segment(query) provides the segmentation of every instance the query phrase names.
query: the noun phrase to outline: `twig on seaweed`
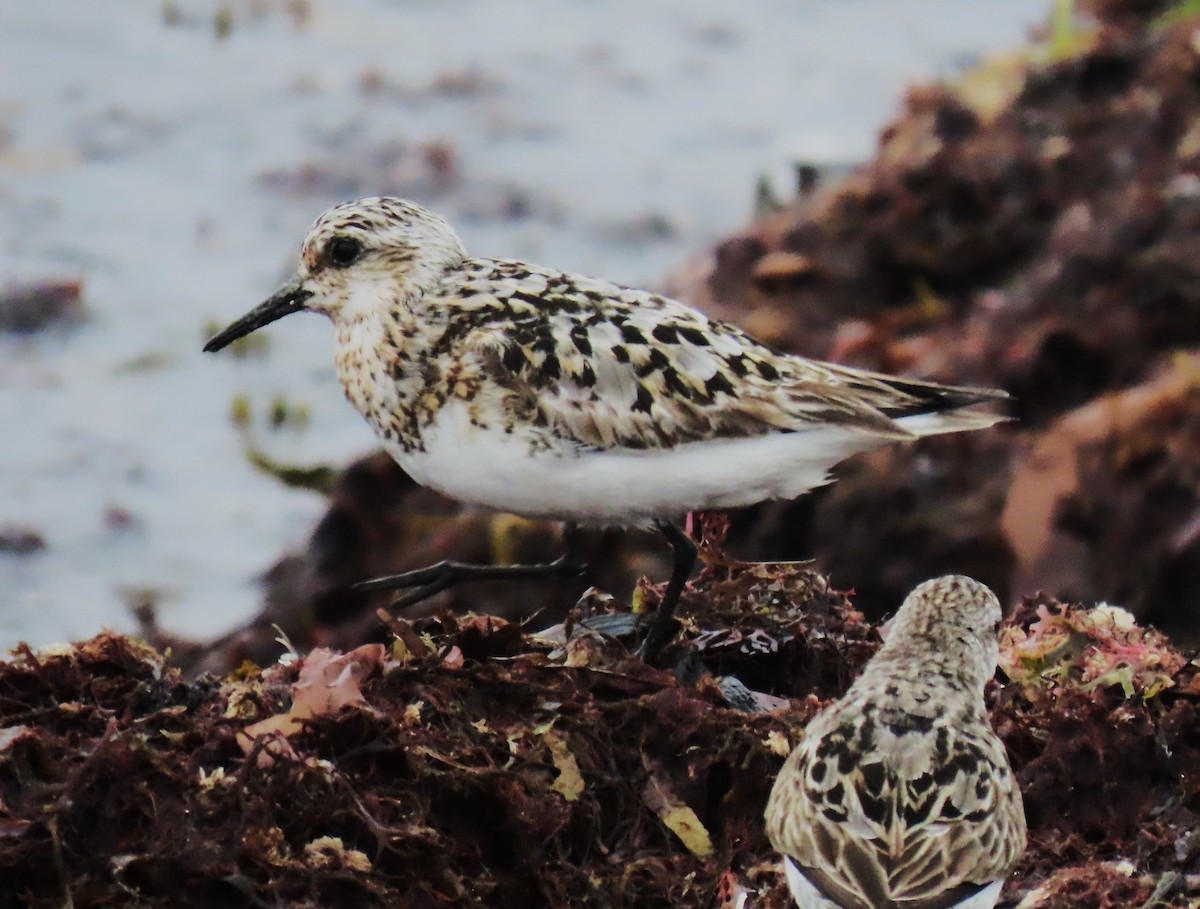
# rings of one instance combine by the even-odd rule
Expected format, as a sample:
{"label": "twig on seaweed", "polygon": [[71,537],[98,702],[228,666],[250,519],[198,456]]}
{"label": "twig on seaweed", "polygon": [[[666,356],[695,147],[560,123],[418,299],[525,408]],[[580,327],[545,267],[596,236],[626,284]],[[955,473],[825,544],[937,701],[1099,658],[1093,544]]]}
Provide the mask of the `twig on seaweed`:
{"label": "twig on seaweed", "polygon": [[46,823],[51,836],[53,861],[55,869],[59,876],[63,887],[63,909],[74,909],[74,904],[65,862],[62,852],[62,845],[58,827],[58,815],[52,815]]}
{"label": "twig on seaweed", "polygon": [[1192,666],[1200,655],[1200,645],[1197,645],[1186,658],[1182,665],[1170,676],[1170,681],[1173,685],[1177,682],[1179,677],[1185,669]]}
{"label": "twig on seaweed", "polygon": [[343,789],[353,802],[359,813],[360,817],[376,840],[376,850],[373,864],[377,865],[383,852],[391,852],[398,856],[403,857],[403,853],[392,842],[395,834],[399,834],[403,832],[400,828],[389,826],[375,818],[363,803],[358,794],[345,776],[338,772],[332,774],[332,781],[335,786]]}
{"label": "twig on seaweed", "polygon": [[1159,877],[1149,898],[1138,909],[1157,909],[1157,907],[1166,907],[1170,905],[1169,898],[1174,895],[1184,891],[1186,887],[1186,880],[1182,874],[1172,871],[1167,871]]}

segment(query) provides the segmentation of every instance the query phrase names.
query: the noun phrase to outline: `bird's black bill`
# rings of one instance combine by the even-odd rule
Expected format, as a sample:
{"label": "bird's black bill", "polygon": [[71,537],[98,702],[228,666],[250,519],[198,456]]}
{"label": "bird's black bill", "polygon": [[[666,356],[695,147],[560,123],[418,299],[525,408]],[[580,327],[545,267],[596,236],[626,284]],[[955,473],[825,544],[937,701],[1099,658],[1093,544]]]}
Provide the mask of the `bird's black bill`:
{"label": "bird's black bill", "polygon": [[301,288],[293,284],[289,284],[244,316],[231,324],[208,341],[202,349],[206,352],[219,351],[233,342],[272,322],[304,308],[305,301],[312,296],[312,292]]}

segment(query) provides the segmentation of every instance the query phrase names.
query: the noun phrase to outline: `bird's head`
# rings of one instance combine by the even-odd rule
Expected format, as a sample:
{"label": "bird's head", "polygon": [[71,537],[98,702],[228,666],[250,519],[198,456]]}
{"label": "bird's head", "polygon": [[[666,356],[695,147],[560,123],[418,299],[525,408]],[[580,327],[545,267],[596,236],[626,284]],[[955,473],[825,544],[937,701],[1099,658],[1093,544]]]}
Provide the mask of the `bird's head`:
{"label": "bird's head", "polygon": [[891,621],[884,648],[894,656],[904,657],[909,652],[930,654],[949,668],[974,680],[980,687],[994,674],[998,658],[998,634],[1003,615],[999,600],[987,586],[967,576],[949,575],[924,582],[911,591]]}
{"label": "bird's head", "polygon": [[272,296],[209,340],[203,350],[213,352],[252,332],[291,313],[303,310],[323,313],[335,322],[353,321],[412,304],[466,257],[461,241],[445,219],[416,204],[399,198],[368,198],[336,206],[319,217],[303,243],[298,272]]}

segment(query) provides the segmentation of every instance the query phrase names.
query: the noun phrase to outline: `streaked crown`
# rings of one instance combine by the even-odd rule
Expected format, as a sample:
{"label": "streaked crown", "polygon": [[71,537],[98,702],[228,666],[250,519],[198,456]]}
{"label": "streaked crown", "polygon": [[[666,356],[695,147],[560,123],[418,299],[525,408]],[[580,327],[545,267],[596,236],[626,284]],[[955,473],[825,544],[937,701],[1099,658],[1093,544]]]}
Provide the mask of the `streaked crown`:
{"label": "streaked crown", "polygon": [[315,291],[308,308],[339,314],[348,302],[355,311],[370,303],[373,295],[381,305],[421,297],[450,269],[462,262],[466,254],[461,240],[445,219],[417,204],[397,198],[371,197],[339,205],[322,214],[314,223],[301,249],[301,271],[306,273],[306,285]]}
{"label": "streaked crown", "polygon": [[913,651],[919,652],[970,677],[981,686],[994,673],[998,655],[997,633],[1002,619],[1002,609],[998,599],[988,587],[967,576],[950,575],[923,582],[911,591],[892,620],[885,644],[879,655],[885,662],[888,657],[905,659]]}

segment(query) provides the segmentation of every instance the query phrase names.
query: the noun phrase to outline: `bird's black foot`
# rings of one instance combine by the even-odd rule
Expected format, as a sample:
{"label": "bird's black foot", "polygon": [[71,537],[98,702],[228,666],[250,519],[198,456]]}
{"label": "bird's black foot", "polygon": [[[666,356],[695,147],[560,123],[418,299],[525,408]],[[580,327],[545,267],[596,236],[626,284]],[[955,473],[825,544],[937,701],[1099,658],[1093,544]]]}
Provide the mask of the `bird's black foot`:
{"label": "bird's black foot", "polygon": [[663,597],[651,621],[651,625],[637,651],[637,655],[645,662],[652,663],[664,645],[669,642],[675,633],[673,614],[687,580],[695,564],[697,556],[697,546],[687,534],[675,525],[665,522],[657,522],[655,526],[667,539],[672,548],[674,559],[673,570]]}
{"label": "bird's black foot", "polygon": [[565,551],[562,556],[548,563],[500,566],[471,564],[445,560],[429,566],[395,575],[378,578],[355,584],[353,589],[364,591],[391,590],[412,588],[393,603],[394,608],[402,608],[414,604],[460,583],[482,580],[533,578],[578,575],[586,569],[586,561],[581,550],[576,525],[567,523],[564,528]]}

